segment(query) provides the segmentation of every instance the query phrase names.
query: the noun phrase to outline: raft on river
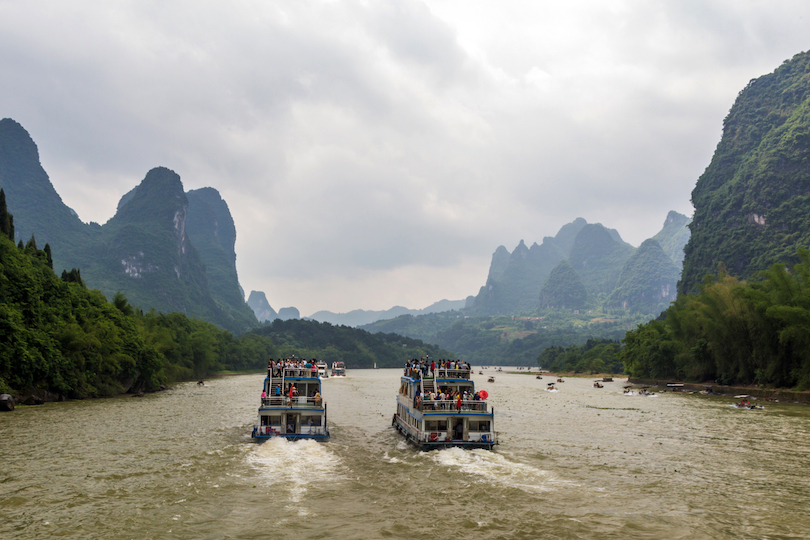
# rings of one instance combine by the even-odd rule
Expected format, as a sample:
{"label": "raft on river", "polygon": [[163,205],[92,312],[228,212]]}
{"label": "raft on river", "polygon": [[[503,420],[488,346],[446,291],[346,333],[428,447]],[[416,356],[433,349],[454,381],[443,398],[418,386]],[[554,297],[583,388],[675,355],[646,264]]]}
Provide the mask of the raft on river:
{"label": "raft on river", "polygon": [[[453,369],[437,368],[432,374],[424,376],[419,370],[407,370],[402,378],[397,400],[397,411],[392,418],[392,425],[410,442],[424,451],[451,447],[492,449],[498,443],[494,425],[494,409],[488,409],[487,401],[488,393],[482,390],[476,394],[469,368]],[[456,399],[439,399],[441,394],[454,394]]]}

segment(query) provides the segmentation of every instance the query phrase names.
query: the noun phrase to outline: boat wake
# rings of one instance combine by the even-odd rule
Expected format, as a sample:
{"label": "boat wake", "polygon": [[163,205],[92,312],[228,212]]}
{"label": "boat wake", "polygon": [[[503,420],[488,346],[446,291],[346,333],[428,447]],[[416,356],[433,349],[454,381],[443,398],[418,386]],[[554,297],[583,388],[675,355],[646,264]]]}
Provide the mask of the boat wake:
{"label": "boat wake", "polygon": [[[311,440],[288,441],[282,438],[273,438],[259,445],[248,454],[247,462],[257,470],[268,486],[272,486],[274,494],[288,493],[288,501],[293,507],[305,499],[308,491],[315,486],[327,486],[343,479],[340,472],[341,460],[322,443]],[[308,515],[307,509],[298,508],[299,515]]]}
{"label": "boat wake", "polygon": [[437,464],[455,468],[463,473],[478,477],[481,482],[516,488],[531,493],[547,492],[553,490],[555,484],[562,483],[556,479],[547,471],[522,463],[511,461],[502,454],[485,450],[466,450],[458,448],[452,448],[434,452],[427,453]]}

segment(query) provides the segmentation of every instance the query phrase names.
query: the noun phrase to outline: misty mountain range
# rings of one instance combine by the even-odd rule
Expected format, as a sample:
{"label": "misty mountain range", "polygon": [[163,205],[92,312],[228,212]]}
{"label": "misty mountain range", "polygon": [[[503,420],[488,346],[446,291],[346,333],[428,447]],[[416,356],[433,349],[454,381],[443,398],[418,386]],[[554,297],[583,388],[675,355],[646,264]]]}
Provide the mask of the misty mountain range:
{"label": "misty mountain range", "polygon": [[[9,209],[15,216],[17,238],[25,241],[33,234],[40,244],[50,244],[56,271],[80,268],[87,285],[102,291],[109,299],[120,290],[134,306],[166,312],[177,311],[207,320],[239,334],[261,322],[302,317],[295,307],[274,310],[262,291],[252,291],[246,303],[237,275],[234,250],[236,231],[228,206],[215,189],[210,187],[185,192],[179,175],[161,166],[148,171],[142,182],[120,198],[115,215],[105,224],[84,223],[59,197],[40,163],[36,145],[22,126],[10,119],[0,120],[0,186],[6,190]],[[658,249],[637,249],[622,240],[618,232],[579,218],[561,228],[558,234],[528,248],[522,241],[511,254],[503,245],[495,251],[486,283],[476,296],[461,300],[442,300],[420,310],[397,306],[380,311],[358,309],[347,313],[317,312],[305,318],[337,325],[358,326],[407,314],[417,315],[462,309],[476,315],[515,313],[542,308],[576,308],[602,301],[618,309],[656,309],[674,298],[677,269],[688,234],[686,217],[671,212],[663,229],[652,239]],[[548,279],[561,262],[567,261],[574,273],[558,272],[549,286]],[[640,274],[652,267],[659,269],[639,281]],[[585,290],[570,297],[566,291],[571,287]],[[655,254],[657,262],[646,260]]]}

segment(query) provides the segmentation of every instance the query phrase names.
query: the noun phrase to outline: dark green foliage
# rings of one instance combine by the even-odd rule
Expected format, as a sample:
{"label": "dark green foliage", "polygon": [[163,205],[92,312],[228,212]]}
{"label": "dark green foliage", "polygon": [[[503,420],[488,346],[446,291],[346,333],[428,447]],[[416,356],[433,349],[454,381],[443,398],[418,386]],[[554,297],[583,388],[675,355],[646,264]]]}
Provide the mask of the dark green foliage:
{"label": "dark green foliage", "polygon": [[[110,299],[118,291],[123,291],[134,305],[166,312],[177,311],[203,318],[234,332],[243,332],[258,323],[244,301],[237,279],[233,251],[235,232],[230,213],[216,191],[209,188],[185,194],[179,176],[168,169],[161,167],[150,170],[140,185],[123,197],[116,214],[106,225],[85,224],[63,203],[40,164],[36,145],[22,126],[10,119],[0,120],[0,186],[10,202],[9,210],[17,216],[17,238],[34,234],[53,248],[53,266],[58,270],[80,267],[89,286],[100,290]],[[0,211],[0,228],[14,231],[14,222],[6,224]]]}
{"label": "dark green foliage", "polygon": [[661,313],[676,297],[676,287],[679,274],[678,268],[655,240],[647,239],[626,262],[619,277],[616,287],[605,302],[607,308],[630,310],[641,313]]}
{"label": "dark green foliage", "polygon": [[82,280],[80,271],[74,268],[69,272],[65,270],[62,271],[61,280],[67,283],[76,283],[83,287],[85,287],[84,281]]}
{"label": "dark green foliage", "polygon": [[43,252],[45,253],[46,257],[47,264],[49,268],[53,269],[53,262],[51,249],[49,244],[46,243],[44,247]]}
{"label": "dark green foliage", "polygon": [[4,190],[0,188],[0,234],[1,234],[13,241],[15,234],[14,232],[13,217],[8,211],[6,203],[6,199]]}
{"label": "dark green foliage", "polygon": [[285,357],[293,355],[306,358],[316,358],[330,364],[335,361],[343,361],[348,368],[371,368],[376,363],[377,367],[401,367],[407,360],[428,356],[437,359],[446,359],[455,358],[453,354],[434,345],[426,344],[419,340],[395,334],[372,334],[366,331],[345,326],[336,326],[326,323],[296,319],[283,320],[277,319],[272,323],[251,331],[253,335],[269,337],[277,347],[280,355]]}
{"label": "dark green foliage", "polygon": [[21,395],[37,388],[65,397],[77,398],[112,395],[126,391],[153,390],[168,382],[202,376],[224,369],[238,370],[263,368],[276,351],[269,339],[258,336],[246,336],[236,339],[228,332],[202,320],[190,319],[182,314],[136,313],[123,294],[117,293],[112,304],[99,291],[86,289],[78,270],[64,271],[60,280],[50,267],[47,252],[37,249],[34,240],[20,250],[10,239],[0,235],[0,389]]}
{"label": "dark green foliage", "polygon": [[704,275],[714,272],[718,262],[724,262],[730,273],[742,279],[750,279],[777,262],[795,264],[797,247],[810,245],[810,108],[810,53],[800,53],[784,63],[772,73],[751,81],[740,93],[724,122],[722,138],[709,165],[692,192],[695,214],[691,227],[692,235],[686,247],[683,272],[679,287],[679,293],[697,292]]}
{"label": "dark green foliage", "polygon": [[540,310],[557,309],[582,309],[586,307],[588,299],[588,293],[580,278],[567,261],[563,260],[553,269],[542,289],[539,296]]}
{"label": "dark green foliage", "polygon": [[747,284],[725,273],[722,268],[717,279],[707,279],[697,295],[683,295],[666,311],[663,320],[648,323],[627,334],[621,356],[628,373],[635,377],[674,378],[699,381],[714,380],[725,384],[756,383],[803,389],[810,388],[810,253],[800,249],[795,258],[802,262],[793,266],[789,273],[785,265],[775,265],[761,274],[761,280]]}
{"label": "dark green foliage", "polygon": [[624,368],[618,356],[621,346],[618,340],[590,339],[582,346],[574,345],[567,347],[549,347],[536,359],[540,367],[555,372],[570,372],[595,374],[600,373],[622,373]]}

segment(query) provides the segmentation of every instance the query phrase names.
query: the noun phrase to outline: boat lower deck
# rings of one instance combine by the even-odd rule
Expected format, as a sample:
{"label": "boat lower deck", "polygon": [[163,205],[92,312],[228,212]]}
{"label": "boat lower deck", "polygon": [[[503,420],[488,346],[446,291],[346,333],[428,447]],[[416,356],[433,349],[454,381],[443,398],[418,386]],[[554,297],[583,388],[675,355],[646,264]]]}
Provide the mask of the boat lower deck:
{"label": "boat lower deck", "polygon": [[451,435],[436,433],[420,432],[407,425],[395,414],[392,420],[392,426],[396,428],[406,439],[410,443],[424,451],[428,451],[456,447],[467,449],[483,449],[492,450],[497,443],[489,434],[481,434],[478,439],[454,439]]}

